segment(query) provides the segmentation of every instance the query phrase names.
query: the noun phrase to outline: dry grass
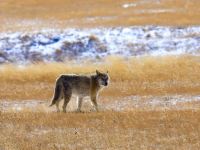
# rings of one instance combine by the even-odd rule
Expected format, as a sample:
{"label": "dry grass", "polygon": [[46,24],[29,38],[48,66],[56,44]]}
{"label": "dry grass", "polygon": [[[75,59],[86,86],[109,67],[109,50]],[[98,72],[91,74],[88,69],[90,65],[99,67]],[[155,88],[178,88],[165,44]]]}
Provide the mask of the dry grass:
{"label": "dry grass", "polygon": [[[41,149],[122,149],[150,149],[154,150],[161,149],[166,150],[170,149],[197,150],[200,148],[200,118],[199,101],[194,102],[180,103],[180,108],[188,108],[191,110],[176,110],[176,105],[168,110],[156,108],[148,109],[146,107],[142,108],[130,107],[130,111],[118,112],[103,110],[100,112],[88,112],[89,107],[85,113],[76,113],[70,112],[66,113],[57,113],[45,110],[46,106],[34,106],[30,109],[25,109],[19,112],[11,110],[7,112],[0,112],[0,149],[10,150]],[[95,69],[105,70],[109,70],[111,79],[111,84],[107,90],[104,90],[100,96],[100,102],[106,105],[111,101],[118,100],[125,96],[132,95],[152,95],[189,94],[199,94],[200,90],[200,61],[199,56],[166,56],[162,57],[147,57],[133,58],[126,60],[119,57],[111,57],[100,63],[83,62],[81,65],[71,62],[61,64],[57,63],[45,64],[43,63],[31,65],[24,67],[17,67],[13,65],[3,65],[0,69],[0,100],[23,100],[32,99],[37,100],[46,99],[50,100],[52,95],[55,78],[62,73],[87,73],[94,72]],[[37,111],[33,111],[34,107],[41,108]]]}
{"label": "dry grass", "polygon": [[[167,150],[171,149],[196,150],[200,149],[200,117],[199,102],[190,102],[182,104],[191,107],[191,110],[148,111],[134,108],[127,112],[116,112],[106,111],[98,113],[55,113],[23,111],[17,113],[13,112],[4,113],[0,111],[0,150],[52,149],[142,149],[155,150],[160,149]],[[71,62],[46,64],[42,63],[26,66],[28,67],[18,67],[14,65],[4,65],[0,66],[0,100],[25,100],[29,99],[40,100],[49,100],[52,96],[55,80],[58,75],[62,73],[87,73],[94,72],[95,69],[108,70],[111,78],[111,83],[108,89],[104,90],[101,95],[100,100],[105,98],[113,101],[117,98],[132,95],[154,95],[187,94],[191,95],[200,93],[200,56],[166,56],[164,57],[150,57],[132,58],[127,60],[117,57],[111,57],[107,59],[102,63],[97,63],[85,62],[80,65]],[[161,4],[148,2],[125,9],[120,6],[125,3],[132,2],[132,0],[86,0],[82,1],[76,0],[51,0],[47,1],[37,0],[4,0],[0,2],[0,31],[14,31],[47,28],[85,27],[145,25],[147,24],[162,25],[200,25],[200,19],[199,10],[200,4],[198,0],[161,0]],[[166,10],[166,12],[151,12],[153,11]],[[140,0],[134,0],[134,2],[140,2]],[[192,111],[194,104],[196,109]]]}
{"label": "dry grass", "polygon": [[141,95],[152,95],[175,94],[198,94],[200,91],[200,60],[199,56],[164,56],[162,57],[150,57],[132,58],[128,60],[125,60],[119,57],[112,57],[108,58],[102,63],[95,63],[85,62],[80,65],[68,62],[62,64],[58,63],[44,64],[38,64],[30,65],[26,67],[18,67],[11,65],[5,65],[1,66],[0,75],[0,99],[50,99],[52,95],[54,86],[55,79],[61,74],[74,73],[79,73],[81,74],[94,72],[96,68],[104,71],[108,69],[111,78],[111,82],[110,87],[103,91],[102,95],[115,97],[116,96]]}
{"label": "dry grass", "polygon": [[[0,30],[22,30],[26,28],[26,30],[47,27],[57,28],[76,27],[114,26],[147,25],[145,24],[164,25],[200,25],[200,20],[199,9],[200,5],[199,1],[195,0],[160,0],[160,3],[157,2],[137,0],[131,1],[133,0],[86,0],[82,1],[78,0],[51,0],[47,1],[39,0],[28,0],[24,1],[18,0],[3,0],[0,4],[0,12],[1,14],[0,19],[0,23],[5,25],[0,26]],[[131,7],[126,9],[121,6],[124,4],[134,3],[138,4],[134,7]],[[32,20],[37,22],[32,22]]]}
{"label": "dry grass", "polygon": [[130,112],[112,112],[90,113],[66,113],[68,114],[60,113],[33,113],[27,112],[17,113],[2,113],[0,119],[0,149],[18,150],[29,149],[149,149],[155,150],[159,149],[168,150],[174,150],[178,149],[185,150],[191,149],[196,150],[200,149],[200,111],[139,111],[135,110]]}

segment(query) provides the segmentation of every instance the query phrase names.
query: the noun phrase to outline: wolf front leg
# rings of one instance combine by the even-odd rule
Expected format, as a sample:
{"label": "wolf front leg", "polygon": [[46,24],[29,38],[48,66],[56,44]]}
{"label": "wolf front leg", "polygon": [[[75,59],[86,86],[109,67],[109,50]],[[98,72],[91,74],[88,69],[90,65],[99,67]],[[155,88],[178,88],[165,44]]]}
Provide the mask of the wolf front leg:
{"label": "wolf front leg", "polygon": [[91,99],[91,101],[96,111],[98,111],[97,96],[96,98],[96,96],[92,96]]}
{"label": "wolf front leg", "polygon": [[83,97],[77,97],[77,101],[78,107],[77,108],[77,112],[81,112],[81,108],[83,99]]}

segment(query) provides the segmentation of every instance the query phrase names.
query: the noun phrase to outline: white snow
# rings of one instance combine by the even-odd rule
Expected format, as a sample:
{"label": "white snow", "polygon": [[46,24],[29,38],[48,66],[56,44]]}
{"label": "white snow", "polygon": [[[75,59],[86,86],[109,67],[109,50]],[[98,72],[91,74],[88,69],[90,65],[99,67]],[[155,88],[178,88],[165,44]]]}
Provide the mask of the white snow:
{"label": "white snow", "polygon": [[144,10],[134,10],[133,12],[136,14],[147,14],[145,13],[151,14],[166,13],[172,13],[179,12],[183,12],[186,10],[182,9],[146,9]]}
{"label": "white snow", "polygon": [[155,4],[160,4],[160,0],[138,0],[140,1],[131,2],[122,4],[122,7],[126,9],[127,8],[134,7],[142,5]]}
{"label": "white snow", "polygon": [[122,7],[125,8],[134,7],[138,5],[135,3],[129,3],[127,4],[123,4]]}
{"label": "white snow", "polygon": [[[151,109],[149,110],[156,109],[195,109],[199,108],[199,104],[195,105],[195,104],[200,102],[200,95],[193,96],[189,95],[174,95],[152,96],[137,96],[132,95],[134,96],[130,96],[122,98],[111,98],[111,100],[107,102],[101,102],[99,99],[99,106],[101,111],[107,110],[120,111],[124,111],[134,109],[143,109],[145,108],[146,110]],[[18,112],[22,111],[41,112],[49,112],[56,111],[56,107],[48,107],[49,103],[49,101],[34,100],[14,101],[2,101],[4,100],[0,101],[0,112]],[[83,104],[82,110],[85,111],[89,111],[93,110],[91,103],[89,98],[85,98]],[[71,101],[69,103],[67,107],[67,110],[72,112],[76,110],[77,106],[75,97],[73,97]],[[194,103],[194,105],[187,105],[187,103]]]}
{"label": "white snow", "polygon": [[[118,99],[117,99],[113,102],[107,103],[109,104],[104,104],[102,107],[107,110],[122,111],[134,109],[144,109],[148,110],[171,109],[197,109],[199,106],[192,105],[192,107],[187,106],[187,104],[187,103],[192,102],[200,102],[200,96],[178,95],[168,95],[164,96],[131,96]],[[186,105],[184,105],[185,103]]]}
{"label": "white snow", "polygon": [[[171,55],[188,54],[199,55],[200,45],[200,26],[177,27],[163,26],[133,26],[131,27],[125,27],[103,28],[82,29],[68,28],[70,29],[60,30],[50,29],[46,30],[31,32],[18,32],[0,33],[0,50],[7,54],[6,58],[7,57],[14,60],[18,62],[29,61],[30,52],[36,52],[40,54],[44,61],[50,61],[54,60],[56,50],[58,49],[64,52],[63,53],[64,57],[70,57],[83,58],[87,57],[94,58],[97,56],[119,55],[127,57],[131,56],[154,55]],[[94,36],[98,41],[91,41],[90,36]],[[63,44],[67,42],[67,46]],[[104,49],[102,52],[102,46]]]}

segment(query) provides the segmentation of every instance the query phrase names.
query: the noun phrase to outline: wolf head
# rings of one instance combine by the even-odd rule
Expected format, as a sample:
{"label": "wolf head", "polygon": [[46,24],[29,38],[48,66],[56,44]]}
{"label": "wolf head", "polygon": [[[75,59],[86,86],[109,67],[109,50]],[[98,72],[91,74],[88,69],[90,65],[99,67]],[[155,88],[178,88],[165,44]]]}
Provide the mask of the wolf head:
{"label": "wolf head", "polygon": [[97,70],[96,71],[97,78],[99,85],[104,86],[108,86],[109,80],[108,70],[106,73],[102,73]]}

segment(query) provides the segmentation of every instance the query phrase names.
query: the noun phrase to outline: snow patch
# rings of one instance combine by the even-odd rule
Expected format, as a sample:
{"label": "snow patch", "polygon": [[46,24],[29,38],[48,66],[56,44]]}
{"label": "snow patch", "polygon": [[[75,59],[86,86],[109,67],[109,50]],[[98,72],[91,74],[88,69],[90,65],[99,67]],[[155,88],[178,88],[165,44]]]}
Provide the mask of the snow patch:
{"label": "snow patch", "polygon": [[139,6],[142,5],[148,5],[149,3],[152,4],[152,3],[155,4],[160,4],[160,0],[139,0],[141,1],[126,3],[122,4],[122,7],[126,9],[126,8]]}
{"label": "snow patch", "polygon": [[[185,95],[167,95],[165,96],[130,96],[122,98],[115,98],[107,102],[103,102],[99,101],[99,107],[101,111],[111,110],[116,111],[123,111],[137,109],[153,110],[166,109],[198,109],[200,104],[200,97],[199,95],[195,96]],[[23,101],[0,101],[0,112],[18,112],[22,111],[39,112],[49,112],[56,111],[56,107],[47,107],[49,106],[49,102],[47,101],[31,100],[27,100]],[[82,110],[85,111],[95,111],[91,103],[89,98],[85,98],[83,103]],[[75,97],[73,97],[70,101],[67,107],[67,111],[73,112],[76,111],[77,105]],[[187,103],[194,103],[194,105],[187,105]],[[195,103],[198,102],[199,104]]]}
{"label": "snow patch", "polygon": [[120,55],[125,57],[149,55],[175,55],[184,54],[199,55],[200,45],[200,26],[179,27],[155,26],[134,26],[132,27],[124,27],[104,28],[82,29],[77,29],[73,28],[71,29],[59,30],[51,29],[32,32],[16,32],[0,33],[0,59],[2,63],[6,61],[16,62],[39,61],[61,61],[68,58],[73,59],[79,59],[79,60],[87,58],[99,58],[110,55]]}
{"label": "snow patch", "polygon": [[128,4],[123,4],[122,7],[125,8],[134,7],[138,5],[135,3],[130,3]]}

